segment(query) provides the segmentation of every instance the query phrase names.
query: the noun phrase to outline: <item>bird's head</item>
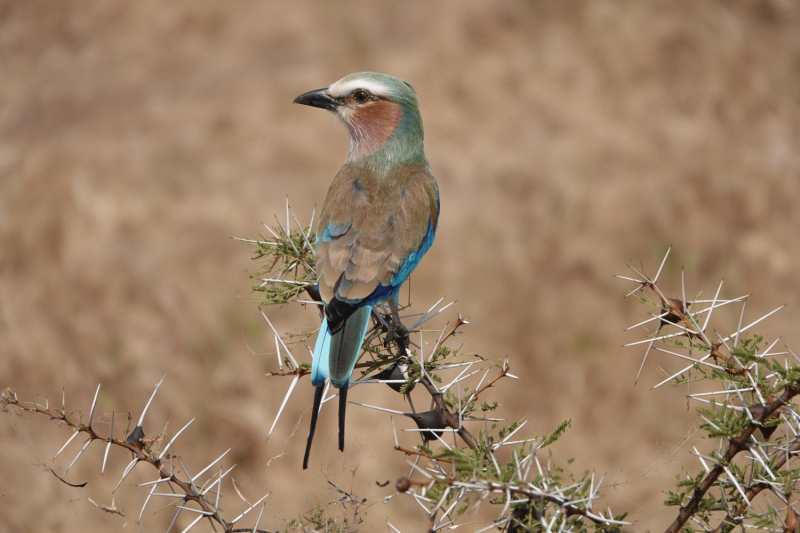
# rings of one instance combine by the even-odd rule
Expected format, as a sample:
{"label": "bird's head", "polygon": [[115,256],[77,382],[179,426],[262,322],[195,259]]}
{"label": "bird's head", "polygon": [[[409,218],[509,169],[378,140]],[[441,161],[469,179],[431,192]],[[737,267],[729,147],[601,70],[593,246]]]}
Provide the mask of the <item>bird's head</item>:
{"label": "bird's head", "polygon": [[385,74],[370,72],[359,72],[344,77],[325,88],[307,92],[295,98],[294,103],[317,107],[331,111],[343,122],[349,131],[351,144],[347,161],[354,162],[380,153],[391,159],[397,158],[404,159],[423,157],[423,128],[415,92],[412,86],[403,80]]}

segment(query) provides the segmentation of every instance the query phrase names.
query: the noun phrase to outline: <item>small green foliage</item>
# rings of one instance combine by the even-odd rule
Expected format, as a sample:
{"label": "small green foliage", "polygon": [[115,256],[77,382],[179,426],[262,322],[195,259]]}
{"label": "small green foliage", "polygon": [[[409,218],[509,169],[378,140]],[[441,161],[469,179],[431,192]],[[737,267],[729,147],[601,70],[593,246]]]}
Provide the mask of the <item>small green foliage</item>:
{"label": "small green foliage", "polygon": [[513,421],[509,426],[503,427],[499,430],[499,436],[501,439],[512,432],[513,431],[518,427],[519,427],[519,422],[515,421]]}
{"label": "small green foliage", "polygon": [[707,421],[699,426],[706,431],[709,437],[733,437],[741,433],[749,424],[749,418],[744,414],[737,416],[734,411],[729,410],[727,401],[726,400],[718,410],[713,399],[708,408],[702,407],[697,408],[698,413],[705,416]]}
{"label": "small green foliage", "polygon": [[326,516],[325,509],[321,507],[319,503],[317,503],[314,509],[307,514],[301,516],[299,523],[294,520],[295,525],[301,525],[305,527],[312,527],[318,530],[322,530],[326,531],[331,530],[336,531],[336,521],[332,518]]}
{"label": "small green foliage", "polygon": [[752,362],[762,360],[756,354],[763,340],[763,336],[754,336],[754,337],[743,339],[739,345],[731,349],[731,354],[739,360],[744,365]]}
{"label": "small green foliage", "polygon": [[692,477],[686,469],[683,469],[682,473],[676,475],[676,484],[679,490],[677,491],[668,491],[667,498],[664,502],[664,506],[682,506],[685,500],[701,482],[704,476],[704,472],[700,472],[697,476]]}
{"label": "small green foliage", "polygon": [[283,305],[297,298],[303,294],[306,288],[306,285],[272,283],[264,285],[256,285],[252,286],[252,290],[262,295],[259,304],[267,306],[274,305]]}
{"label": "small green foliage", "polygon": [[562,422],[552,433],[544,435],[542,439],[541,447],[545,447],[550,445],[554,443],[565,434],[567,430],[571,427],[571,420],[569,419]]}
{"label": "small green foliage", "polygon": [[[753,524],[758,531],[785,531],[785,523],[783,518],[774,506],[769,506],[768,509],[754,520]],[[732,531],[733,527],[723,531]]]}
{"label": "small green foliage", "polygon": [[[439,362],[451,358],[455,357],[457,355],[457,351],[445,346],[442,346],[435,351],[430,358],[430,364],[434,366]],[[427,369],[427,362],[426,367]]]}
{"label": "small green foliage", "polygon": [[668,496],[664,503],[665,506],[681,506],[683,501],[684,493],[677,493],[673,491],[668,491]]}
{"label": "small green foliage", "polygon": [[795,384],[800,382],[800,365],[795,364],[783,366],[777,359],[772,359],[769,369],[778,374],[786,384]]}
{"label": "small green foliage", "polygon": [[491,411],[493,411],[498,408],[499,405],[497,401],[493,401],[492,404],[490,404],[486,402],[482,402],[481,405],[480,410],[484,412]]}
{"label": "small green foliage", "polygon": [[293,230],[288,238],[282,227],[277,227],[272,230],[276,236],[271,239],[249,240],[245,241],[255,248],[251,259],[260,265],[249,275],[253,279],[277,281],[264,281],[252,287],[253,291],[260,294],[258,305],[283,305],[301,296],[307,287],[316,283],[316,276],[313,244],[316,239],[307,227],[303,231]]}

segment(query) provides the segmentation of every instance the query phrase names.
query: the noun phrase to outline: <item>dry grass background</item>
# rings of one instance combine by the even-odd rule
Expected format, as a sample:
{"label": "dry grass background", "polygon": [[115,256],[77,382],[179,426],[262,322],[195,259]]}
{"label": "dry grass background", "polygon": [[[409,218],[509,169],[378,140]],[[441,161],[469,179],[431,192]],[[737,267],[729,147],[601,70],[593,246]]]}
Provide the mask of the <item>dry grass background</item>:
{"label": "dry grass background", "polygon": [[[690,291],[713,288],[724,275],[728,294],[756,292],[748,311],[754,315],[786,302],[794,304],[761,330],[796,347],[800,209],[800,5],[793,1],[563,2],[144,2],[3,0],[0,4],[0,383],[26,396],[57,398],[64,386],[70,406],[87,408],[95,383],[102,382],[101,423],[112,410],[139,412],[153,385],[164,373],[168,377],[150,416],[150,435],[166,420],[173,431],[194,415],[200,416],[178,449],[195,468],[233,444],[239,484],[252,496],[272,490],[268,527],[336,497],[324,478],[374,501],[390,493],[373,482],[396,477],[404,460],[391,452],[391,429],[382,415],[351,407],[347,453],[336,453],[333,423],[321,429],[309,472],[299,469],[308,418],[292,429],[312,400],[305,381],[275,436],[265,445],[264,437],[288,382],[262,376],[275,365],[271,352],[271,339],[248,298],[249,250],[228,237],[255,235],[289,195],[298,214],[318,205],[347,148],[346,133],[322,112],[290,105],[293,96],[358,70],[386,71],[413,82],[421,98],[429,156],[442,191],[442,217],[437,242],[413,278],[414,304],[424,308],[446,293],[472,322],[464,338],[471,349],[492,358],[509,355],[524,384],[510,384],[500,395],[507,413],[530,418],[532,433],[543,433],[569,417],[574,427],[555,450],[558,458],[577,457],[575,469],[595,468],[617,486],[605,490],[611,504],[637,521],[630,531],[659,530],[674,514],[660,505],[682,463],[698,469],[680,442],[693,431],[695,417],[686,409],[683,389],[647,391],[659,377],[655,357],[638,386],[632,385],[641,352],[619,347],[636,337],[621,332],[645,310],[620,296],[627,286],[611,277],[640,258],[654,268],[669,242],[677,247],[666,272],[677,295],[680,266],[689,271]],[[71,479],[90,482],[85,489],[70,489],[41,469],[69,433],[41,420],[0,418],[0,531],[161,531],[167,512],[132,524],[144,494],[132,485],[150,478],[138,471],[115,495],[129,520],[98,511],[86,498],[107,504],[110,479],[99,479],[100,446]],[[415,505],[407,499],[370,507],[362,531],[381,531],[386,517],[411,532],[424,527]],[[289,308],[270,312],[280,329],[312,327],[312,314]],[[399,407],[398,398],[373,389],[371,401]],[[113,461],[115,477],[126,457]]]}

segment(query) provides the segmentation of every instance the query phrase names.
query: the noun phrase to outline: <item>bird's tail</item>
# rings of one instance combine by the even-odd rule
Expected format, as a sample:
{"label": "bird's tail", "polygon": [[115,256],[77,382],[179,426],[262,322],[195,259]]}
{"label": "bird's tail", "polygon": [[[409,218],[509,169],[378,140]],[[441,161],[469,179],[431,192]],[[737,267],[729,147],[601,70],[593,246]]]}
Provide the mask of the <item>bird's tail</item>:
{"label": "bird's tail", "polygon": [[329,368],[331,383],[339,389],[339,450],[344,451],[345,417],[347,402],[347,393],[350,378],[359,355],[370,317],[372,306],[366,306],[360,308],[347,318],[342,329],[332,336],[331,342]]}
{"label": "bird's tail", "polygon": [[325,383],[329,376],[329,363],[331,335],[327,323],[327,319],[323,318],[316,342],[314,352],[312,358],[312,367],[311,378],[312,384],[315,388],[315,392],[310,426],[303,463],[303,469],[307,469],[310,452],[315,432],[316,424],[324,390]]}
{"label": "bird's tail", "polygon": [[359,307],[351,316],[346,319],[342,328],[331,336],[329,355],[329,373],[332,384],[338,388],[346,387],[348,383],[359,355],[370,317],[372,306]]}
{"label": "bird's tail", "polygon": [[339,391],[339,450],[344,452],[345,417],[347,402],[346,398],[348,389],[350,384],[343,386]]}
{"label": "bird's tail", "polygon": [[303,463],[303,469],[307,469],[310,453],[310,451],[314,435],[319,410],[324,390],[324,386],[319,386],[315,388],[315,393],[312,411],[311,422]]}
{"label": "bird's tail", "polygon": [[327,319],[323,319],[313,353],[311,379],[315,389],[314,405],[304,461],[304,467],[306,469],[325,382],[328,378],[334,386],[340,389],[339,394],[339,450],[344,450],[344,428],[347,392],[350,378],[359,355],[370,317],[372,306],[365,306],[358,309],[346,319],[342,328],[332,335],[328,326]]}

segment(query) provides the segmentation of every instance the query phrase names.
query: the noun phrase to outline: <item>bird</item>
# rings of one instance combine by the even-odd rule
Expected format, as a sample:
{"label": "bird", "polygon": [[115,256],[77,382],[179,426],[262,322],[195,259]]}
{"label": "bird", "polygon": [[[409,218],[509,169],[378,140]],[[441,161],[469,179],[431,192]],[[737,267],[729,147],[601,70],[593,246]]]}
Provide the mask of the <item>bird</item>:
{"label": "bird", "polygon": [[386,74],[371,72],[358,72],[344,77],[327,87],[303,93],[294,99],[295,103],[331,111],[348,130],[350,146],[344,163],[334,177],[323,203],[316,233],[315,261],[317,273],[317,286],[325,311],[312,355],[311,381],[315,389],[311,420],[302,468],[307,468],[324,387],[327,380],[339,390],[339,450],[344,451],[346,397],[351,375],[359,355],[372,310],[379,303],[388,302],[397,325],[397,296],[401,286],[431,246],[437,230],[440,206],[439,189],[424,153],[423,125],[415,90],[408,82]]}

